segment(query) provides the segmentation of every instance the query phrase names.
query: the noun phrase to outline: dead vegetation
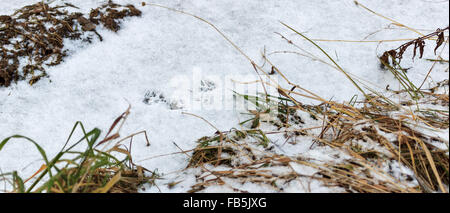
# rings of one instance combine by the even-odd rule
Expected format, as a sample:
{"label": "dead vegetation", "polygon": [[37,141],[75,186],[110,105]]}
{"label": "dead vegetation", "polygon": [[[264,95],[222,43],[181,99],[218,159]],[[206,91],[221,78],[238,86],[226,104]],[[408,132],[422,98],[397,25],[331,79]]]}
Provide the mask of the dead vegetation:
{"label": "dead vegetation", "polygon": [[[236,185],[250,183],[281,192],[292,182],[301,185],[306,193],[310,189],[307,185],[314,181],[320,181],[322,185],[341,188],[347,192],[389,193],[422,192],[448,192],[449,174],[448,141],[428,133],[441,131],[449,128],[448,97],[448,81],[439,83],[434,88],[422,89],[423,84],[417,88],[409,79],[404,69],[399,66],[392,67],[392,72],[404,90],[396,91],[385,88],[388,95],[379,93],[364,84],[365,91],[360,86],[363,82],[348,73],[315,42],[286,24],[281,23],[296,34],[315,45],[332,63],[327,62],[305,51],[291,41],[282,36],[292,45],[304,53],[299,54],[328,65],[342,72],[364,96],[362,100],[353,99],[342,103],[326,100],[299,85],[292,82],[263,54],[264,64],[269,66],[269,70],[257,64],[213,24],[195,15],[156,4],[148,4],[193,17],[211,26],[248,60],[258,75],[267,77],[268,81],[258,81],[264,88],[273,87],[277,89],[279,98],[267,93],[256,96],[240,95],[245,100],[255,105],[258,109],[249,112],[254,117],[240,124],[249,123],[243,129],[224,132],[218,130],[214,136],[201,138],[191,157],[188,168],[201,168],[201,174],[196,176],[198,181],[189,192],[200,192],[212,186],[225,186],[237,192],[247,192]],[[301,144],[313,139],[310,150],[328,146],[342,155],[351,156],[350,160],[338,161],[323,161],[305,158],[301,155],[285,156],[274,151],[274,143],[267,138],[265,134],[281,134],[293,144]],[[418,48],[421,58],[425,49],[425,40],[437,37],[434,52],[444,43],[444,31],[448,31],[448,27],[406,43],[397,49],[385,52],[380,60],[387,66],[389,56],[398,63],[408,47],[414,44],[414,53]],[[304,119],[296,117],[294,112],[304,112],[323,125],[316,127],[299,128],[298,124],[304,124]],[[258,128],[263,121],[277,127],[278,131],[265,132]],[[415,30],[374,12],[356,1],[357,5],[400,26],[410,30]],[[279,75],[290,87],[286,89],[273,79],[272,75]],[[319,105],[305,105],[298,98],[306,98],[321,102]],[[413,171],[411,175],[406,173],[398,174],[399,169],[393,167],[405,167]],[[276,116],[265,121],[260,117],[270,115],[275,111]],[[299,171],[292,167],[302,165],[303,170]],[[307,168],[314,169],[312,175]],[[319,133],[313,131],[319,127]],[[274,103],[280,107],[273,108]]]}
{"label": "dead vegetation", "polygon": [[[401,106],[391,104],[382,98],[374,96],[370,99],[366,100],[357,108],[345,103],[328,102],[315,108],[300,104],[293,99],[288,106],[293,110],[304,110],[323,121],[320,134],[315,134],[310,131],[296,128],[292,129],[296,124],[293,119],[288,121],[281,116],[277,116],[278,122],[270,121],[274,126],[280,126],[278,134],[284,134],[286,141],[295,133],[295,141],[300,144],[309,137],[315,138],[315,145],[309,149],[314,149],[318,147],[328,146],[342,153],[352,156],[353,160],[337,163],[332,162],[318,163],[311,159],[305,159],[301,156],[284,156],[274,152],[272,142],[268,140],[264,132],[258,129],[254,122],[266,122],[257,120],[256,115],[249,125],[249,130],[234,130],[199,139],[199,146],[194,150],[188,167],[199,167],[204,170],[204,174],[198,177],[199,183],[193,186],[190,192],[197,192],[215,184],[222,185],[229,185],[229,181],[243,183],[254,183],[261,184],[281,192],[286,185],[293,181],[305,182],[303,178],[307,177],[311,180],[318,180],[327,186],[344,188],[346,192],[368,192],[372,193],[389,192],[423,192],[446,191],[445,186],[449,184],[449,163],[448,150],[443,150],[433,145],[434,143],[447,144],[442,139],[421,133],[418,129],[423,128],[412,123],[420,123],[430,128],[443,129],[448,128],[448,113],[436,114],[432,116],[426,116],[430,111],[419,112],[414,118],[402,111]],[[391,166],[394,162],[399,162],[414,171],[414,176],[407,175],[400,179],[395,178]],[[302,165],[317,169],[313,175],[306,175],[291,168],[293,164]],[[364,148],[363,144],[375,144],[383,151]],[[448,95],[442,95],[440,101],[448,105]],[[265,99],[261,96],[259,106],[270,105],[265,103]],[[283,172],[270,169],[279,167],[286,168]],[[215,171],[211,166],[221,166],[219,171]],[[435,101],[435,96],[429,96],[429,102]],[[242,191],[234,187],[228,186],[237,192]],[[412,186],[415,179],[418,183],[417,187]],[[394,118],[391,113],[399,113]],[[280,112],[286,117],[286,112]],[[268,144],[265,149],[262,144]]]}
{"label": "dead vegetation", "polygon": [[[150,145],[145,131],[140,132],[121,138],[119,132],[129,113],[130,108],[114,121],[103,140],[99,140],[101,131],[96,128],[88,132],[86,132],[81,121],[76,123],[65,144],[59,153],[49,161],[45,152],[34,140],[18,135],[9,137],[0,142],[0,152],[6,144],[21,138],[34,144],[42,156],[45,163],[30,177],[25,180],[19,176],[16,171],[9,173],[0,174],[3,180],[11,185],[11,190],[7,191],[13,193],[27,193],[31,192],[36,193],[42,192],[53,193],[136,193],[146,184],[153,185],[155,180],[159,178],[158,174],[134,163],[131,154],[132,139],[137,135],[144,135],[148,146]],[[78,128],[83,133],[83,137],[74,143],[71,141],[74,133]],[[128,140],[130,144],[127,146],[122,143]],[[80,151],[81,147],[86,147],[84,151]]]}
{"label": "dead vegetation", "polygon": [[141,12],[132,5],[121,6],[110,1],[98,8],[92,10],[88,17],[78,12],[69,12],[64,9],[68,7],[77,8],[76,6],[67,3],[60,6],[51,6],[42,2],[26,6],[18,10],[13,14],[9,16],[5,15],[0,16],[0,86],[8,87],[14,82],[21,80],[27,80],[31,85],[47,75],[45,67],[59,65],[68,54],[68,50],[64,48],[64,41],[68,39],[75,40],[79,40],[90,43],[95,34],[101,41],[102,38],[95,28],[101,23],[107,28],[115,32],[120,29],[120,20],[126,17],[135,16],[140,16]]}
{"label": "dead vegetation", "polygon": [[[89,17],[89,24],[93,23],[97,25],[101,23],[107,28],[115,32],[116,32],[120,29],[120,25],[118,21],[126,17],[133,16],[141,16],[141,11],[137,9],[132,5],[127,5],[123,8],[121,5],[110,2],[98,8],[91,10]],[[124,8],[121,10],[119,9]]]}
{"label": "dead vegetation", "polygon": [[[260,82],[264,87],[275,87],[280,96],[272,96],[266,93],[258,96],[240,95],[245,100],[254,104],[258,110],[249,111],[253,118],[241,123],[244,129],[218,130],[214,135],[199,138],[197,147],[193,150],[186,168],[201,168],[201,174],[196,176],[197,182],[188,192],[200,192],[212,186],[226,186],[237,192],[247,192],[234,184],[254,184],[284,193],[286,187],[293,183],[299,185],[307,192],[312,190],[309,185],[313,182],[348,192],[376,193],[437,192],[447,192],[449,181],[449,168],[448,141],[428,133],[449,129],[449,110],[448,80],[438,83],[432,88],[422,89],[411,83],[404,72],[395,68],[393,73],[405,89],[398,91],[387,89],[388,96],[372,91],[368,93],[362,92],[365,98],[342,103],[326,100],[306,89],[289,81],[277,67],[264,54],[265,64],[270,65],[270,73],[253,61],[212,24],[196,16],[177,10],[165,8],[192,16],[205,22],[216,29],[219,33],[245,56],[259,75],[264,75],[271,80],[273,75],[280,75],[290,87],[285,89],[274,81]],[[69,191],[74,192],[135,192],[138,184],[157,179],[155,172],[151,177],[144,178],[143,167],[133,167],[130,151],[115,146],[110,150],[126,154],[129,166],[123,167],[125,161],[106,168],[102,167],[84,176],[71,176],[85,166],[72,169],[60,170],[64,176],[46,185],[51,192]],[[308,158],[301,155],[288,156],[277,153],[274,143],[266,135],[279,134],[292,144],[310,143],[310,150],[328,147],[340,155],[346,155],[352,158],[338,161],[324,161]],[[385,52],[380,60],[389,66],[388,58],[399,61],[408,47],[414,44],[414,54],[418,48],[421,57],[425,49],[424,40],[437,35],[435,51],[442,45],[445,31],[448,27],[424,37],[408,42],[397,49]],[[333,67],[343,72],[361,90],[357,83],[319,46],[297,31],[285,25],[295,33],[315,44],[337,66]],[[119,138],[118,134],[109,135],[119,121],[126,118],[127,112],[115,121],[104,140],[97,144],[108,143],[112,140]],[[110,23],[113,31],[116,26],[106,19],[98,19],[101,10],[91,12],[92,22]],[[25,192],[23,182],[16,174],[12,174],[16,192]],[[315,127],[296,112],[304,113],[322,125]],[[413,174],[395,174],[395,166],[409,168]],[[263,123],[275,126],[278,131],[264,132],[260,127]],[[300,97],[322,102],[317,105],[308,105],[299,101]],[[95,29],[83,19],[85,30]],[[95,131],[85,134],[84,139],[97,134]],[[275,116],[267,120],[261,118],[273,113]],[[98,150],[90,149],[83,156]],[[73,182],[69,183],[67,177],[74,177]],[[0,149],[6,143],[9,139],[0,143]],[[311,125],[307,128],[299,128],[300,125]],[[180,150],[184,154],[190,151]],[[89,163],[96,162],[96,157]]]}
{"label": "dead vegetation", "polygon": [[[437,36],[436,43],[434,50],[435,55],[438,48],[443,44],[445,39],[444,36],[444,32],[449,30],[449,27],[442,29],[438,29],[434,32],[403,44],[400,46],[398,48],[386,51],[383,54],[380,58],[380,60],[383,66],[390,65],[394,66],[399,65],[401,61],[405,52],[410,46],[414,45],[413,54],[412,60],[416,57],[417,51],[418,49],[420,60],[423,56],[425,47],[425,40]],[[391,61],[388,61],[390,57]]]}

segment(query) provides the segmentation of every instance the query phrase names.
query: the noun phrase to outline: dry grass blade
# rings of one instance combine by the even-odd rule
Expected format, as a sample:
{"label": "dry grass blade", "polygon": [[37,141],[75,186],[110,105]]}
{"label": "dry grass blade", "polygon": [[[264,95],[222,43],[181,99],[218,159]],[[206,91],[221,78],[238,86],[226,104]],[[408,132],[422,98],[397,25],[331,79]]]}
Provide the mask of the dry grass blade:
{"label": "dry grass blade", "polygon": [[420,36],[424,36],[423,34],[416,30],[398,22],[392,19],[378,13],[370,9],[364,5],[359,2],[355,0],[355,2],[354,0],[355,5],[360,6],[370,12],[378,16],[390,21],[394,24],[400,27],[403,27],[420,35]]}
{"label": "dry grass blade", "polygon": [[122,177],[121,174],[121,172],[118,172],[118,173],[114,175],[114,177],[109,180],[109,181],[104,187],[100,188],[94,190],[93,193],[105,193],[111,190],[111,189],[115,184],[119,182]]}

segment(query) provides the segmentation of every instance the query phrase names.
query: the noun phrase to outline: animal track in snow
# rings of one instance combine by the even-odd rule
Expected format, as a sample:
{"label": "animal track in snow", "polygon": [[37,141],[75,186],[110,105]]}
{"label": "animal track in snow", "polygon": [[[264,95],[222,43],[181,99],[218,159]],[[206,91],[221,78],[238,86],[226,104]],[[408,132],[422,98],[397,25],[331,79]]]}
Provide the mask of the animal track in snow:
{"label": "animal track in snow", "polygon": [[168,106],[169,109],[174,110],[182,109],[183,107],[181,101],[172,100],[165,97],[163,93],[159,91],[152,90],[148,90],[144,96],[143,102],[148,105],[158,104],[159,103],[163,103]]}

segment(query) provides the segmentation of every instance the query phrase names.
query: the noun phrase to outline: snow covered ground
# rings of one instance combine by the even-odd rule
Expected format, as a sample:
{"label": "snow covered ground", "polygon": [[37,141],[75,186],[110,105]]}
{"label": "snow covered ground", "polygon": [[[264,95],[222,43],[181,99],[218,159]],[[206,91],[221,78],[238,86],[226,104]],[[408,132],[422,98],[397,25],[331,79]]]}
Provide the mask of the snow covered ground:
{"label": "snow covered ground", "polygon": [[[82,46],[76,43],[65,44],[73,52],[62,64],[48,69],[49,78],[45,78],[30,87],[25,81],[0,90],[0,140],[15,134],[24,135],[38,141],[51,157],[61,148],[76,121],[82,121],[87,129],[97,127],[104,130],[108,129],[114,119],[131,104],[131,113],[121,132],[127,134],[146,130],[152,146],[146,147],[144,137],[136,137],[132,151],[135,162],[147,168],[166,174],[176,173],[186,167],[188,160],[187,155],[172,155],[154,158],[150,157],[181,151],[172,142],[187,150],[192,149],[197,145],[196,139],[213,134],[216,130],[200,119],[181,112],[188,112],[201,116],[221,130],[229,130],[243,120],[240,110],[233,109],[233,87],[239,87],[228,79],[251,81],[258,79],[252,66],[246,59],[210,26],[194,18],[157,7],[141,5],[141,0],[115,0],[121,4],[132,3],[143,12],[142,17],[124,19],[120,32],[114,33],[102,28],[98,31],[105,40]],[[259,1],[155,0],[152,2],[192,13],[209,21],[217,27],[258,64],[262,64],[261,52],[288,51],[297,50],[276,33],[280,33],[301,47],[321,58],[326,59],[315,47],[279,23],[280,20],[313,39],[369,40],[414,39],[420,35],[402,28],[385,29],[391,23],[355,5],[353,0],[273,0]],[[292,81],[327,99],[347,101],[359,92],[342,73],[319,62],[293,54],[273,54],[268,58]],[[372,88],[382,91],[388,84],[394,89],[400,88],[391,73],[381,70],[377,58],[382,52],[399,46],[406,41],[378,43],[324,42],[318,44],[325,50],[348,72],[371,83]],[[373,10],[426,34],[449,25],[449,1],[401,0],[359,1]],[[30,144],[16,142],[8,144],[0,153],[0,168],[3,172],[17,170],[24,176],[29,176],[41,166],[40,156]],[[406,53],[404,61],[411,69],[407,72],[414,83],[420,84],[432,63],[412,61],[410,53]],[[0,0],[0,14],[12,14],[15,10],[37,0]],[[69,2],[81,8],[83,13],[107,1],[85,0],[54,0],[52,5]],[[174,192],[187,191],[190,185],[196,183],[193,175],[185,174],[183,183],[172,189],[161,187],[161,191]],[[448,79],[448,72],[443,71],[448,65],[438,64],[430,78],[435,82]],[[313,155],[309,145],[288,151]],[[311,191],[319,192],[336,191],[313,183]],[[248,186],[249,191],[270,191],[263,188]],[[425,51],[424,58],[436,58],[431,51]],[[448,46],[442,56],[448,60]],[[148,192],[158,192],[153,186]],[[293,187],[290,191],[304,191]],[[327,158],[323,153],[315,156]]]}

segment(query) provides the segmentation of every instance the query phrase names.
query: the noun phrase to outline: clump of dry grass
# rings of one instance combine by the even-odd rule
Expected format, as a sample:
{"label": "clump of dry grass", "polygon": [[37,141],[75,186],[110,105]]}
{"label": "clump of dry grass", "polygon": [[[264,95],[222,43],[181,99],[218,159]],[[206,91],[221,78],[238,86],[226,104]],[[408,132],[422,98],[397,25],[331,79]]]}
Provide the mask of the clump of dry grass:
{"label": "clump of dry grass", "polygon": [[[68,138],[66,143],[59,153],[53,159],[48,160],[45,151],[33,140],[23,136],[17,135],[6,138],[0,144],[0,151],[9,142],[15,142],[10,139],[22,138],[34,144],[42,156],[45,162],[37,172],[25,180],[19,176],[17,172],[6,173],[1,175],[5,181],[9,182],[12,189],[10,192],[15,193],[43,192],[52,193],[136,193],[142,185],[148,183],[152,184],[160,175],[141,166],[134,164],[131,155],[131,147],[133,137],[138,134],[144,134],[147,141],[147,145],[150,145],[145,131],[121,138],[119,132],[129,113],[129,109],[116,119],[103,140],[99,140],[101,131],[96,128],[86,133],[82,122],[77,122]],[[78,126],[82,131],[84,136],[73,144],[66,148],[70,144],[71,138]],[[78,151],[84,141],[88,143],[85,151]],[[130,140],[129,147],[121,144],[124,140]],[[103,149],[97,149],[100,145]],[[31,185],[26,183],[31,181]],[[111,134],[114,129],[115,133]]]}
{"label": "clump of dry grass", "polygon": [[[335,110],[330,110],[326,120],[327,124],[324,128],[330,127],[327,130],[333,133],[326,143],[335,146],[348,146],[350,142],[361,140],[367,143],[377,143],[382,146],[391,153],[391,159],[396,159],[413,170],[422,190],[426,192],[439,191],[446,192],[444,185],[448,185],[449,181],[448,169],[449,163],[449,159],[447,154],[448,150],[442,150],[431,144],[436,143],[446,144],[442,139],[421,133],[421,129],[426,127],[418,127],[414,124],[420,123],[429,125],[430,128],[441,129],[448,128],[448,114],[441,114],[434,117],[423,117],[422,115],[406,114],[411,112],[400,111],[379,97],[375,97],[367,101],[362,108],[353,108],[343,105],[335,105],[336,108],[347,113],[341,114],[336,118],[332,116],[339,114]],[[367,156],[367,153],[352,151],[355,156],[368,162],[380,160],[382,161],[381,156]],[[396,140],[389,140],[387,135],[395,136]],[[391,114],[398,113],[395,117]]]}
{"label": "clump of dry grass", "polygon": [[126,17],[135,16],[140,16],[141,12],[132,5],[121,6],[110,1],[95,10],[93,8],[87,19],[82,13],[76,12],[70,13],[63,8],[71,7],[78,8],[70,3],[58,6],[51,6],[42,2],[26,6],[18,10],[10,16],[6,15],[0,15],[0,87],[8,87],[12,83],[21,80],[27,80],[31,86],[42,78],[47,76],[46,70],[46,66],[55,66],[61,63],[64,58],[68,55],[67,49],[64,48],[64,40],[68,39],[75,40],[80,40],[90,43],[95,33],[102,41],[101,35],[96,30],[96,26],[101,23],[107,28],[115,32],[120,29],[120,20]]}
{"label": "clump of dry grass", "polygon": [[[222,185],[227,185],[237,192],[244,192],[227,184],[230,180],[242,183],[250,182],[269,186],[279,191],[283,191],[283,186],[294,180],[300,180],[305,177],[319,181],[328,186],[342,188],[349,192],[367,192],[371,193],[390,192],[433,192],[437,191],[446,192],[446,187],[449,183],[449,163],[448,150],[443,150],[433,145],[437,143],[446,144],[447,142],[439,138],[421,132],[424,128],[437,129],[445,129],[449,127],[448,112],[435,113],[431,110],[413,112],[400,105],[394,104],[384,97],[373,95],[369,98],[357,104],[361,107],[355,107],[348,103],[339,103],[330,101],[315,107],[302,104],[298,107],[294,105],[295,99],[291,101],[290,109],[305,111],[324,121],[320,134],[313,134],[307,130],[301,129],[290,129],[291,132],[299,132],[296,139],[301,141],[303,135],[315,138],[317,146],[329,146],[343,153],[351,155],[353,159],[343,164],[331,162],[319,163],[299,157],[279,155],[272,151],[271,141],[264,149],[262,139],[266,138],[263,131],[256,129],[255,121],[259,122],[256,114],[248,130],[234,130],[217,133],[216,136],[200,138],[198,147],[194,149],[188,167],[199,167],[203,169],[204,174],[198,177],[198,184],[194,185],[189,192],[197,192],[215,184]],[[414,177],[408,176],[407,181],[394,178],[390,170],[383,169],[382,165],[391,165],[395,161],[411,169],[414,173]],[[438,102],[444,106],[448,106],[448,94],[425,94],[422,103]],[[298,164],[307,166],[318,170],[314,175],[303,175],[292,169],[292,164]],[[361,144],[377,144],[383,151],[362,148]],[[275,167],[283,167],[290,172],[279,173],[269,170]],[[262,135],[256,140],[248,134],[256,132]],[[279,123],[289,123],[281,116],[277,116]],[[397,95],[407,98],[404,91],[396,91]],[[413,179],[417,180],[418,186],[411,186]],[[215,171],[214,167],[221,165],[220,171]],[[274,125],[284,131],[283,125]],[[286,116],[289,112],[280,112]],[[260,98],[262,103],[267,99]],[[279,135],[287,132],[279,131]],[[434,116],[427,116],[430,112]],[[322,110],[310,110],[319,108]]]}

